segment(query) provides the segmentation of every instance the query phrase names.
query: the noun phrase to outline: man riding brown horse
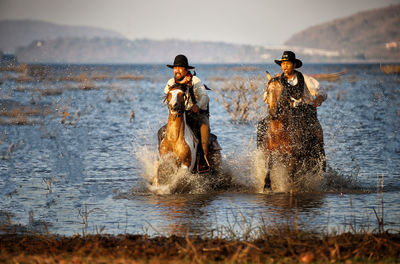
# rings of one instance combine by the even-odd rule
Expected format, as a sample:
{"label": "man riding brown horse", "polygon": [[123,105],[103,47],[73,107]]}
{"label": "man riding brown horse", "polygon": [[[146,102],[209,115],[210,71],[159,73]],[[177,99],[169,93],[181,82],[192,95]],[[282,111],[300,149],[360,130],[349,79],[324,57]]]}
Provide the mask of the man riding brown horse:
{"label": "man riding brown horse", "polygon": [[[284,109],[288,108],[296,124],[291,128],[301,130],[292,132],[297,142],[306,146],[305,153],[301,154],[310,157],[323,160],[323,167],[325,170],[325,157],[322,128],[317,117],[317,109],[327,98],[327,94],[320,86],[318,81],[312,77],[301,73],[294,69],[302,67],[302,61],[297,59],[295,53],[291,51],[284,51],[281,59],[274,61],[282,68],[282,74],[275,75],[269,82],[269,84],[277,81],[281,86],[284,97],[278,102],[278,107],[276,113],[269,113],[268,116],[259,122],[257,128],[257,148],[265,151],[268,126],[271,120],[277,119]],[[264,92],[264,100],[267,104],[268,91]],[[268,179],[265,180],[268,186]]]}
{"label": "man riding brown horse", "polygon": [[[194,69],[194,67],[189,65],[187,57],[184,55],[176,55],[173,65],[168,65],[166,66],[173,69],[174,77],[170,79],[164,89],[164,93],[167,94],[172,87],[178,86],[185,91],[186,105],[185,110],[187,118],[187,122],[194,132],[200,139],[202,152],[207,165],[209,166],[208,158],[210,141],[213,141],[214,148],[220,148],[219,146],[215,146],[216,142],[216,137],[212,134],[210,134],[209,115],[209,98],[206,92],[206,88],[198,77],[193,75],[189,70]],[[159,144],[165,136],[166,126],[165,124],[158,132],[158,136]],[[204,168],[200,170],[206,170],[210,168]]]}

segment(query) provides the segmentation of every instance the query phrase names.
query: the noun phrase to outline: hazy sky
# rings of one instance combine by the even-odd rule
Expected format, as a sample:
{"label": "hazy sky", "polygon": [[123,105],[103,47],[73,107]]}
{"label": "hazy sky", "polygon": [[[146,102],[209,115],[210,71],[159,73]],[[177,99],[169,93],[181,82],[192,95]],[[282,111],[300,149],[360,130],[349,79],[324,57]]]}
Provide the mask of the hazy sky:
{"label": "hazy sky", "polygon": [[60,24],[93,26],[115,30],[132,39],[139,38],[147,38],[156,39],[175,38],[187,40],[196,40],[219,41],[247,44],[272,45],[280,45],[293,34],[310,26],[348,16],[360,11],[389,6],[391,4],[400,4],[400,0],[242,0],[197,0],[142,0],[34,0],[0,0],[0,19],[36,19]]}

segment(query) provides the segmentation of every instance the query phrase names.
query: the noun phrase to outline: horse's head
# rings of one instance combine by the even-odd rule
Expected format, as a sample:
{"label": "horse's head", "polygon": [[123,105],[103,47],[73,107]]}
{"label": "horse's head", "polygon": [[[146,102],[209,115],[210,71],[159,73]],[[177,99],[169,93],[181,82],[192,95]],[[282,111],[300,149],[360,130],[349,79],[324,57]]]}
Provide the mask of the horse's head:
{"label": "horse's head", "polygon": [[168,105],[168,108],[171,114],[181,114],[184,112],[185,108],[185,104],[186,98],[185,91],[183,87],[179,85],[173,85],[168,92],[165,99]]}
{"label": "horse's head", "polygon": [[270,116],[274,116],[277,114],[279,105],[281,98],[283,87],[280,81],[276,78],[271,78],[268,83],[266,100],[268,107]]}

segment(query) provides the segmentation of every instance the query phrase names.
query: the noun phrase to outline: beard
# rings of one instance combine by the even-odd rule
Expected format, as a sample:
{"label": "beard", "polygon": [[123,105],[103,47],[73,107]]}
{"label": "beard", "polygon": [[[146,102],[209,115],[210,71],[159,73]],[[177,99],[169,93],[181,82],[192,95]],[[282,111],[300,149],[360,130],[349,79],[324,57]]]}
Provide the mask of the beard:
{"label": "beard", "polygon": [[178,81],[182,81],[184,78],[184,76],[178,73],[178,74],[175,75],[175,80]]}

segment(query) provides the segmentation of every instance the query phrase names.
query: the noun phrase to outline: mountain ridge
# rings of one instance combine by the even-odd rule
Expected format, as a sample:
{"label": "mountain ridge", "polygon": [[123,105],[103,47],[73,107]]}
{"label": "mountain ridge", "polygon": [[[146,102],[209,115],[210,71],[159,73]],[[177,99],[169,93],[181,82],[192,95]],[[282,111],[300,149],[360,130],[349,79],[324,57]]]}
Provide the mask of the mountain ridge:
{"label": "mountain ridge", "polygon": [[309,48],[324,49],[338,52],[342,56],[369,60],[370,59],[391,59],[400,60],[400,4],[381,8],[360,12],[350,16],[338,19],[310,27],[295,34],[283,44]]}
{"label": "mountain ridge", "polygon": [[0,49],[6,53],[15,53],[16,48],[30,45],[34,40],[45,40],[56,39],[62,37],[79,37],[83,38],[104,37],[109,37],[113,38],[116,37],[123,38],[124,36],[117,32],[110,30],[96,27],[86,26],[71,26],[36,20],[31,20],[27,19],[25,20],[0,20],[0,36],[8,36],[0,38]]}
{"label": "mountain ridge", "polygon": [[265,48],[248,45],[241,45],[222,42],[192,41],[188,41],[172,39],[166,40],[161,40],[139,39],[135,40],[112,38],[95,38],[91,39],[71,38],[63,38],[54,40],[42,41],[34,41],[27,47],[19,48],[16,53],[19,61],[35,63],[43,62],[52,63],[101,63],[105,61],[109,63],[169,63],[171,59],[180,53],[186,54],[190,54],[190,61],[198,63],[213,63],[217,62],[224,63],[243,63],[262,62],[269,61],[276,56],[280,56],[281,50],[269,50]]}
{"label": "mountain ridge", "polygon": [[[20,62],[35,63],[163,63],[168,62],[178,53],[190,54],[191,61],[198,63],[270,63],[281,56],[283,50],[291,49],[305,62],[396,62],[400,60],[400,4],[383,8],[360,12],[348,17],[337,19],[310,27],[295,34],[284,43],[287,46],[271,47],[220,42],[179,40],[175,39],[162,40],[140,39],[131,40],[114,31],[90,27],[64,26],[40,21],[24,20],[18,25],[5,30],[5,21],[0,21],[0,36],[10,36],[9,38],[0,38],[0,50],[7,52],[8,48],[4,48],[6,39],[11,42],[14,36],[14,52]],[[40,25],[44,26],[41,30]]]}

